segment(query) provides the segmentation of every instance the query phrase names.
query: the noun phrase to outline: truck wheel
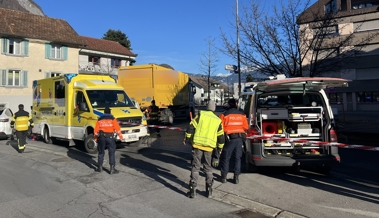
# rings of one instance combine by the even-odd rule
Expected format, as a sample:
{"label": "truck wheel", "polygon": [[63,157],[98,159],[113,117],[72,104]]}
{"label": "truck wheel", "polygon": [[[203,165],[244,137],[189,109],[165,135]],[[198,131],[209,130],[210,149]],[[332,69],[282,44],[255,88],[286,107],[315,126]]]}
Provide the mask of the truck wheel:
{"label": "truck wheel", "polygon": [[44,142],[47,144],[52,144],[52,140],[50,136],[49,129],[46,127],[45,126],[43,137]]}
{"label": "truck wheel", "polygon": [[86,150],[89,154],[94,154],[98,153],[97,146],[97,144],[95,140],[94,141],[94,136],[92,133],[90,134],[85,138],[84,142],[84,146]]}

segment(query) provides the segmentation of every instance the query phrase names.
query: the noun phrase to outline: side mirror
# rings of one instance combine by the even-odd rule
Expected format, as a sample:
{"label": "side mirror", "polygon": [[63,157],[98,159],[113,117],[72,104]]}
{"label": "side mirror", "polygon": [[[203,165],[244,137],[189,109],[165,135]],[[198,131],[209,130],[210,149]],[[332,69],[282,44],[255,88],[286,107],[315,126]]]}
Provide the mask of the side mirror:
{"label": "side mirror", "polygon": [[87,109],[88,111],[87,106],[85,102],[81,102],[79,105],[79,110],[82,111],[87,111]]}

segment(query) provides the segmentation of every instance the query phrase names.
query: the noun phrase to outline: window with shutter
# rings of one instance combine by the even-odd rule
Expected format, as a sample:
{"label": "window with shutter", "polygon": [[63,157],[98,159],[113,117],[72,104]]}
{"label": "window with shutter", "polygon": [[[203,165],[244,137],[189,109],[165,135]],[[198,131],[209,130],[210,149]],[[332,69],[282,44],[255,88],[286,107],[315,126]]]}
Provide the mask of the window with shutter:
{"label": "window with shutter", "polygon": [[22,75],[21,78],[22,80],[21,83],[22,81],[21,86],[24,87],[28,87],[28,72],[26,71],[22,71]]}

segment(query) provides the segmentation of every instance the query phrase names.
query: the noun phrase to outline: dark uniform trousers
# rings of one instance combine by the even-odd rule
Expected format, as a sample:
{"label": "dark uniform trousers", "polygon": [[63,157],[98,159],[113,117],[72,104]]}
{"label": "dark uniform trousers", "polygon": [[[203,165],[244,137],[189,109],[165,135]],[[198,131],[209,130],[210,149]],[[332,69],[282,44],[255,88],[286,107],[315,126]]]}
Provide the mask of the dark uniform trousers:
{"label": "dark uniform trousers", "polygon": [[202,165],[202,158],[204,155],[204,162],[203,164],[204,168],[204,172],[206,175],[206,184],[212,184],[213,178],[213,173],[211,164],[212,158],[212,151],[208,152],[209,151],[205,151],[195,148],[193,150],[193,156],[191,174],[191,183],[195,186],[197,185],[197,181],[199,176],[199,172]]}
{"label": "dark uniform trousers", "polygon": [[101,165],[103,164],[105,152],[105,148],[108,147],[109,159],[109,164],[111,165],[115,165],[115,155],[116,145],[115,141],[113,137],[101,136],[99,136],[98,141],[98,164]]}
{"label": "dark uniform trousers", "polygon": [[240,175],[241,171],[241,164],[242,150],[243,140],[242,136],[237,138],[232,138],[227,142],[223,148],[221,156],[221,175],[226,175],[229,171],[229,165],[232,154],[234,154],[235,163],[234,166],[234,174],[236,175]]}
{"label": "dark uniform trousers", "polygon": [[16,131],[16,135],[18,143],[19,148],[21,146],[25,146],[26,144],[26,139],[28,131],[26,130],[24,131]]}

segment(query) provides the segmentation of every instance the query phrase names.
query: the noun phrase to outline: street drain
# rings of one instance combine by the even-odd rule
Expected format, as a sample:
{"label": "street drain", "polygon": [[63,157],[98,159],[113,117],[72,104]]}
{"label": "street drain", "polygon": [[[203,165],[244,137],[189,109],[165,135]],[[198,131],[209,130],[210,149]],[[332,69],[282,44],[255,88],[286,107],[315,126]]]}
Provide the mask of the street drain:
{"label": "street drain", "polygon": [[73,159],[68,157],[61,157],[63,158],[59,158],[51,160],[53,162],[68,162],[73,161]]}
{"label": "street drain", "polygon": [[236,215],[240,216],[242,218],[271,218],[268,216],[266,216],[262,214],[248,210],[242,210],[236,213]]}

